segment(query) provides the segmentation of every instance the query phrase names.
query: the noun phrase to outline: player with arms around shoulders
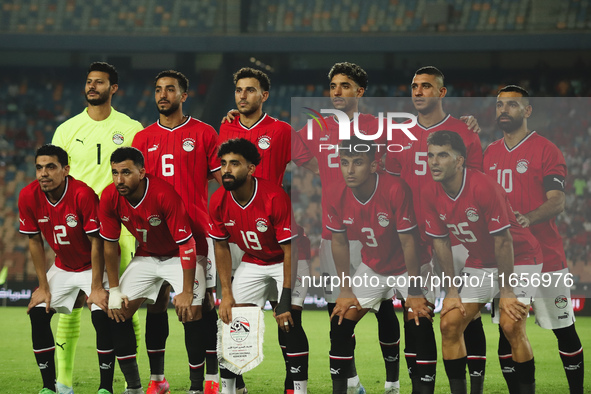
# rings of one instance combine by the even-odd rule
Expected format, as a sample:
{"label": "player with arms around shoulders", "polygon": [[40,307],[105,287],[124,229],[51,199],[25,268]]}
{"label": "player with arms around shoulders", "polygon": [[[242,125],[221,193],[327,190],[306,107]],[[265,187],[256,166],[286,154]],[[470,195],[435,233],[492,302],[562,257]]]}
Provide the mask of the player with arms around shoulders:
{"label": "player with arms around shoulders", "polygon": [[[146,173],[170,183],[181,197],[185,205],[196,244],[196,252],[198,256],[210,256],[205,275],[208,290],[204,299],[203,311],[205,324],[203,335],[206,339],[207,360],[206,392],[218,383],[218,376],[216,348],[217,318],[212,288],[215,287],[215,270],[213,254],[213,242],[206,236],[208,219],[207,205],[208,189],[208,177],[212,176],[220,182],[219,169],[219,160],[217,156],[217,134],[211,126],[183,113],[183,104],[188,96],[189,80],[183,73],[173,70],[166,70],[159,73],[154,80],[154,94],[156,105],[160,115],[157,121],[137,134],[133,141],[133,146],[140,150],[145,158]],[[146,319],[146,345],[150,362],[151,380],[146,394],[158,394],[166,392],[170,386],[164,376],[165,345],[169,330],[167,308],[169,301],[170,285],[165,283],[155,304],[148,305]],[[196,377],[203,374],[203,366],[191,368],[191,379],[193,388],[202,384],[195,381],[203,379]]]}
{"label": "player with arms around shoulders", "polygon": [[[543,328],[552,330],[558,341],[559,353],[565,370],[571,393],[583,393],[584,367],[583,349],[574,324],[575,319],[570,294],[570,287],[565,285],[564,279],[569,272],[566,261],[562,240],[555,223],[556,216],[564,210],[565,200],[564,188],[567,170],[564,158],[560,150],[550,141],[528,127],[527,121],[533,110],[529,100],[529,93],[521,87],[510,84],[499,91],[496,104],[496,112],[497,124],[503,132],[503,138],[492,143],[484,152],[484,171],[495,179],[504,188],[508,195],[520,225],[531,230],[532,234],[539,240],[543,255],[543,267],[542,272],[562,278],[557,285],[539,286],[532,306],[536,317],[536,324]],[[501,340],[499,346],[499,356],[504,376],[512,392],[516,391],[517,378],[511,357],[509,344],[501,333]]]}
{"label": "player with arms around shoulders", "polygon": [[[327,228],[332,231],[332,251],[339,278],[350,278],[350,260],[348,238],[350,234],[362,242],[362,262],[354,274],[353,283],[342,281],[340,294],[331,317],[331,335],[330,368],[333,381],[333,393],[347,393],[347,376],[340,373],[351,368],[354,346],[353,338],[355,325],[369,311],[376,312],[384,300],[391,300],[397,290],[406,300],[406,305],[412,309],[413,323],[422,324],[431,319],[434,305],[428,302],[423,295],[420,284],[413,286],[410,297],[408,293],[408,276],[417,278],[419,274],[418,251],[416,247],[419,239],[410,190],[404,181],[399,178],[377,173],[378,163],[375,156],[375,150],[370,147],[367,152],[357,153],[357,146],[369,146],[355,136],[339,145],[340,167],[346,185],[329,191],[327,217]],[[387,362],[385,393],[400,393],[399,374],[399,361],[393,367]],[[396,336],[394,359],[399,359],[400,325],[395,317],[395,324],[389,328]]]}
{"label": "player with arms around shoulders", "polygon": [[[32,295],[27,312],[31,320],[33,347],[43,380],[41,394],[56,393],[55,345],[50,324],[53,313],[68,314],[72,312],[80,290],[89,297],[89,303],[92,307],[92,321],[97,333],[97,349],[100,371],[99,394],[112,394],[114,352],[109,320],[106,313],[108,296],[103,286],[104,276],[103,243],[99,236],[98,198],[91,188],[69,175],[68,155],[64,149],[54,145],[44,145],[37,150],[35,157],[37,180],[25,187],[19,195],[19,210],[20,232],[29,236],[29,248],[40,285]],[[42,234],[56,255],[54,263],[47,272]]]}
{"label": "player with arms around shoulders", "polygon": [[[530,232],[518,225],[506,194],[492,178],[478,171],[465,168],[466,148],[460,136],[454,132],[441,130],[431,134],[428,139],[428,163],[434,182],[423,187],[421,195],[427,234],[433,238],[434,253],[443,271],[444,278],[443,286],[447,293],[441,311],[442,354],[452,393],[466,393],[465,369],[467,360],[463,334],[467,325],[486,303],[491,301],[499,291],[500,326],[510,343],[520,382],[520,393],[535,393],[535,371],[533,353],[526,334],[526,320],[530,305],[536,289],[532,285],[511,287],[510,278],[525,272],[530,275],[541,271],[542,256],[539,244]],[[467,247],[469,255],[462,273],[455,272],[449,232]],[[459,289],[457,279],[463,279]]]}
{"label": "player with arms around shoulders", "polygon": [[[235,101],[238,108],[237,116],[232,120],[221,124],[218,143],[221,144],[229,139],[243,138],[255,145],[261,157],[260,163],[256,167],[254,177],[269,180],[282,187],[286,167],[291,160],[291,148],[292,142],[300,139],[292,139],[292,129],[289,124],[272,117],[263,111],[263,105],[270,93],[271,81],[267,74],[262,71],[251,68],[245,67],[234,73],[233,80],[235,87]],[[307,362],[309,347],[306,335],[302,329],[301,335],[294,339],[292,334],[292,339],[297,341],[291,348],[294,353],[287,353],[286,336],[282,329],[278,327],[278,336],[286,367],[285,391],[289,394],[293,387],[293,381],[307,380],[308,373]],[[303,229],[298,226],[297,250],[298,254],[297,265],[297,277],[309,276],[310,241],[303,233]],[[296,286],[292,290],[292,304],[291,313],[294,320],[301,321],[304,299],[308,290],[301,281],[296,280]],[[244,252],[234,243],[230,243],[233,271],[239,266]],[[290,368],[290,361],[296,357],[300,358],[305,368]],[[277,294],[273,292],[269,296],[270,301],[277,301]],[[237,387],[243,387],[240,374],[237,378]],[[222,376],[227,372],[222,370]]]}
{"label": "player with arms around shoulders", "polygon": [[[217,267],[222,289],[222,298],[219,310],[220,317],[224,323],[229,324],[232,320],[232,306],[256,306],[263,307],[269,293],[269,286],[276,286],[280,301],[274,307],[274,312],[278,325],[286,334],[287,353],[293,353],[292,346],[303,333],[300,320],[293,319],[291,314],[293,281],[291,241],[298,235],[291,232],[293,215],[288,195],[281,187],[270,181],[254,177],[256,166],[260,161],[260,156],[255,146],[246,139],[234,139],[221,144],[218,154],[221,160],[222,186],[213,195],[210,202],[210,235],[215,241],[215,248]],[[233,241],[245,252],[232,282],[231,275],[231,254],[228,241]],[[222,378],[223,393],[236,393],[235,378]],[[294,382],[294,393],[307,393],[307,380]],[[301,363],[301,357],[294,357],[290,362]],[[302,365],[293,364],[296,369]]]}
{"label": "player with arms around shoulders", "polygon": [[[111,288],[109,298],[109,315],[112,319],[115,353],[126,381],[128,394],[143,393],[136,358],[136,343],[130,318],[144,302],[154,303],[164,281],[170,283],[177,294],[173,300],[179,320],[183,322],[185,333],[185,344],[191,366],[200,367],[204,362],[204,343],[202,333],[202,322],[201,305],[205,291],[203,270],[196,270],[196,264],[204,265],[203,256],[197,261],[194,239],[184,206],[180,197],[167,182],[145,174],[144,159],[140,151],[131,147],[116,149],[111,156],[113,184],[105,189],[100,202],[101,236],[105,241],[105,262]],[[122,225],[126,226],[139,243],[136,255],[120,278],[118,268],[118,240]]]}
{"label": "player with arms around shoulders", "polygon": [[[115,67],[105,62],[94,62],[88,67],[84,91],[87,106],[84,111],[61,124],[56,130],[51,143],[59,146],[68,152],[71,169],[70,173],[73,177],[86,183],[100,196],[105,187],[112,182],[109,159],[112,152],[120,146],[130,146],[135,134],[143,128],[141,123],[112,108],[112,99],[119,87],[119,77]],[[72,375],[75,351],[80,332],[80,317],[82,301],[69,315],[60,315],[55,342],[63,344],[56,349],[58,364],[58,388],[61,394],[71,394],[73,383]],[[121,249],[121,270],[123,271],[133,256],[135,249],[135,238],[125,230],[119,242]],[[140,336],[139,318],[134,315],[134,327],[138,341]]]}

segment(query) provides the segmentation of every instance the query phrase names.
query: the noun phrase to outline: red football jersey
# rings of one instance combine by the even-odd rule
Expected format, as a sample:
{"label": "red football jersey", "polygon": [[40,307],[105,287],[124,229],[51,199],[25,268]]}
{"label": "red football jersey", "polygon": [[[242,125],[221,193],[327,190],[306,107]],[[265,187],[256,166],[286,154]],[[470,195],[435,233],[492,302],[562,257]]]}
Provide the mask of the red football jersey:
{"label": "red football jersey", "polygon": [[502,230],[509,228],[513,239],[515,265],[533,265],[542,263],[540,245],[530,231],[521,227],[517,222],[507,195],[493,179],[479,171],[468,169],[464,171],[462,187],[455,198],[450,197],[438,182],[432,182],[423,187],[421,196],[426,226],[426,233],[433,237],[445,237],[449,232],[468,249],[469,255],[465,267],[484,268],[497,267],[493,235]]}
{"label": "red football jersey", "polygon": [[91,269],[91,243],[87,235],[100,229],[98,214],[99,201],[97,196],[92,189],[83,182],[68,176],[64,193],[60,200],[54,204],[50,202],[36,180],[21,190],[18,201],[20,226],[19,231],[24,234],[36,234],[41,232],[56,255],[55,265],[63,270],[78,272]]}
{"label": "red football jersey", "polygon": [[289,197],[281,187],[268,180],[254,178],[255,188],[252,198],[245,206],[241,206],[233,197],[231,192],[221,187],[212,195],[209,208],[210,216],[210,236],[217,240],[228,240],[238,245],[245,253],[243,261],[260,265],[270,265],[283,262],[283,251],[279,245],[298,236],[295,232],[292,236],[291,226],[293,214]]}
{"label": "red football jersey", "polygon": [[[334,116],[324,118],[328,129],[321,128],[317,123],[313,123],[312,136],[308,139],[308,132],[306,127],[295,134],[299,136],[301,143],[294,144],[293,148],[292,157],[297,166],[309,161],[313,156],[317,158],[319,169],[319,174],[323,192],[321,199],[321,204],[323,212],[327,212],[327,191],[344,186],[345,184],[340,167],[340,160],[338,151],[336,148],[341,142],[339,139],[339,124],[337,120]],[[375,134],[379,128],[379,119],[371,114],[358,114],[358,129],[361,133],[371,135]],[[379,139],[372,141],[367,141],[367,144],[386,144],[386,129],[383,124],[382,135]],[[322,239],[331,239],[331,233],[326,227],[326,215],[323,214],[323,225]],[[353,135],[353,129],[354,123],[352,119],[349,126],[350,135]],[[383,154],[386,149],[383,145],[377,155]]]}
{"label": "red football jersey", "polygon": [[[400,144],[406,144],[401,152],[387,152],[385,166],[388,173],[401,176],[409,186],[415,198],[415,212],[421,233],[425,242],[430,243],[429,239],[425,236],[424,219],[420,202],[422,199],[420,195],[423,184],[434,182],[430,173],[428,165],[428,150],[427,139],[430,134],[436,131],[443,130],[454,131],[462,137],[467,149],[467,156],[466,167],[482,171],[482,148],[478,134],[469,130],[464,122],[448,115],[441,122],[430,127],[424,127],[418,123],[408,130],[417,138],[417,141],[406,141]],[[452,245],[459,244],[452,236]]]}
{"label": "red football jersey", "polygon": [[[495,179],[504,188],[515,211],[525,214],[535,210],[547,200],[546,190],[564,190],[564,184],[567,173],[566,163],[560,150],[549,140],[533,131],[513,148],[509,150],[503,139],[494,142],[486,148],[484,155],[484,171]],[[556,225],[555,218],[551,220],[531,226],[530,230],[538,240],[542,249],[544,262],[543,271],[547,272],[560,270],[567,267],[566,259],[562,241]]]}
{"label": "red football jersey", "polygon": [[180,196],[190,217],[191,227],[196,239],[197,249],[197,255],[207,255],[207,245],[205,241],[207,230],[205,223],[208,222],[207,204],[208,194],[208,175],[220,169],[220,162],[217,156],[217,133],[211,126],[194,118],[188,117],[184,123],[172,129],[162,126],[158,121],[136,134],[132,146],[140,150],[144,155],[146,172],[164,180],[171,184]]}
{"label": "red football jersey", "polygon": [[397,177],[377,174],[376,189],[369,200],[363,203],[356,198],[351,189],[346,186],[332,189],[328,193],[328,208],[325,212],[327,228],[334,232],[346,232],[348,237],[352,236],[362,242],[362,262],[381,275],[398,275],[406,272],[404,256],[399,238],[397,233],[407,232],[416,227],[416,223],[410,190],[404,181]]}
{"label": "red football jersey", "polygon": [[101,222],[101,229],[100,234],[105,240],[113,242],[119,240],[122,223],[138,241],[139,245],[136,251],[137,256],[179,256],[178,244],[182,244],[192,236],[190,224],[181,198],[170,184],[158,178],[147,175],[146,191],[143,198],[136,206],[132,206],[125,197],[119,195],[114,184],[109,185],[103,192],[100,201],[99,215]]}
{"label": "red football jersey", "polygon": [[264,113],[260,120],[249,128],[243,125],[240,121],[240,117],[237,115],[232,123],[223,123],[220,128],[218,142],[220,145],[224,142],[231,139],[242,138],[247,139],[255,145],[261,157],[261,162],[256,168],[254,175],[255,177],[269,180],[278,185],[282,185],[286,166],[291,160],[291,126],[284,122],[274,118]]}

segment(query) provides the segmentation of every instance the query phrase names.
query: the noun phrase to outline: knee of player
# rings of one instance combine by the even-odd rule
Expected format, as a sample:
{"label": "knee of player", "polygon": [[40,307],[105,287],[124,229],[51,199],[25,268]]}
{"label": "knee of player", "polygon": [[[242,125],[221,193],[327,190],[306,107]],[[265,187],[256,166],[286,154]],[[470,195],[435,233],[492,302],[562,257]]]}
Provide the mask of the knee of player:
{"label": "knee of player", "polygon": [[462,329],[461,331],[462,324],[462,320],[456,317],[448,315],[441,316],[440,326],[440,330],[443,337],[458,337],[462,335]]}
{"label": "knee of player", "polygon": [[513,344],[520,341],[527,340],[527,337],[525,331],[525,325],[520,321],[515,321],[511,319],[503,319],[505,320],[500,322],[501,328],[506,337],[509,342]]}

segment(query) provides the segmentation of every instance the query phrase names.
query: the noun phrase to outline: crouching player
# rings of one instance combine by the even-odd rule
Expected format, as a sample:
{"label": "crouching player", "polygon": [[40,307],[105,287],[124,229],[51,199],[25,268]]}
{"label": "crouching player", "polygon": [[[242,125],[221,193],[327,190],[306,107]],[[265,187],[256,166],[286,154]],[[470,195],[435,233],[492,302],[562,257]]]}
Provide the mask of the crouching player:
{"label": "crouching player", "polygon": [[[295,394],[307,393],[308,345],[301,323],[301,311],[292,313],[292,294],[295,265],[291,265],[292,255],[291,240],[298,236],[291,231],[293,215],[289,198],[285,191],[273,182],[252,176],[261,159],[256,146],[246,139],[233,139],[223,143],[218,152],[221,162],[222,187],[213,194],[210,203],[210,235],[215,241],[215,257],[222,290],[222,298],[219,310],[220,319],[228,325],[232,320],[232,306],[264,306],[271,286],[276,286],[280,301],[273,307],[279,328],[285,332],[286,351]],[[232,260],[229,244],[230,240],[236,243],[244,253],[242,260],[234,275],[234,280],[231,279]],[[222,393],[236,394],[236,376],[226,371],[222,375]]]}
{"label": "crouching player", "polygon": [[[432,304],[425,299],[419,286],[413,287],[412,296],[408,296],[408,275],[419,277],[418,253],[416,248],[418,236],[410,189],[400,178],[377,174],[378,164],[373,146],[365,144],[356,136],[339,145],[340,166],[346,185],[330,190],[328,209],[326,213],[327,227],[332,233],[332,251],[339,278],[349,277],[350,259],[348,237],[362,241],[362,262],[350,282],[343,280],[340,293],[331,317],[331,333],[330,368],[333,385],[333,393],[347,393],[347,373],[353,361],[354,347],[353,337],[355,325],[368,311],[377,312],[382,301],[391,299],[397,289],[405,299],[417,324],[423,319],[432,319]],[[399,357],[400,325],[395,317],[395,324],[388,328],[396,333],[396,341],[389,346],[381,346],[386,363],[385,394],[399,393]],[[370,147],[368,152],[358,153],[357,146]]]}
{"label": "crouching player", "polygon": [[[512,288],[510,279],[514,274],[541,272],[542,264],[541,250],[538,242],[529,231],[518,224],[506,194],[494,179],[478,171],[465,168],[466,148],[460,136],[454,132],[442,130],[432,133],[428,138],[428,162],[432,177],[436,182],[424,187],[421,194],[422,203],[425,211],[426,233],[432,237],[435,254],[445,276],[450,278],[442,283],[448,288],[441,313],[442,350],[445,368],[452,393],[466,393],[465,369],[467,360],[466,349],[463,337],[464,329],[485,304],[491,301],[499,291],[500,325],[511,346],[513,358],[520,381],[520,393],[535,393],[535,374],[533,354],[526,332],[526,319],[535,290],[533,286]],[[449,231],[468,249],[469,255],[462,273],[454,273]],[[461,284],[453,278],[459,279],[458,274],[464,278]]]}
{"label": "crouching player", "polygon": [[[114,352],[107,310],[107,292],[103,289],[104,265],[102,250],[103,245],[99,235],[98,198],[92,189],[69,175],[68,155],[62,148],[52,145],[44,145],[37,150],[35,158],[37,179],[22,190],[19,197],[19,210],[20,232],[29,236],[29,248],[40,285],[33,293],[27,312],[31,319],[33,348],[43,381],[43,388],[39,394],[56,393],[55,345],[50,323],[54,312],[70,314],[80,291],[87,295],[92,306],[92,321],[97,333],[97,348],[100,371],[99,394],[112,394]],[[42,234],[56,255],[54,264],[47,272]]]}
{"label": "crouching player", "polygon": [[[110,284],[109,315],[113,320],[113,334],[116,355],[127,384],[127,394],[143,393],[136,358],[136,341],[131,321],[131,317],[144,301],[154,303],[164,280],[171,284],[176,293],[173,301],[179,320],[183,322],[185,333],[185,343],[189,360],[191,384],[191,392],[199,393],[203,391],[204,339],[201,305],[205,290],[205,256],[196,256],[195,243],[183,202],[170,184],[157,178],[145,174],[144,157],[138,149],[123,146],[112,153],[111,160],[113,183],[106,188],[100,201],[101,237],[105,239],[105,261]],[[139,244],[136,254],[120,279],[118,275],[118,240],[122,224],[133,234]]]}

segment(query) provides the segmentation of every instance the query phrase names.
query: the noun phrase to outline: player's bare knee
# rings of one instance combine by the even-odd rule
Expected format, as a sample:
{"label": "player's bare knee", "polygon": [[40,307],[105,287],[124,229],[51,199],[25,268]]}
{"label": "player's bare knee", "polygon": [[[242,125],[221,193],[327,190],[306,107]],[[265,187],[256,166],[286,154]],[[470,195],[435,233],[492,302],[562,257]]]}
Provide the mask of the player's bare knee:
{"label": "player's bare knee", "polygon": [[462,334],[461,326],[462,320],[448,315],[446,315],[441,318],[440,327],[442,338],[449,339],[455,339],[459,338]]}

